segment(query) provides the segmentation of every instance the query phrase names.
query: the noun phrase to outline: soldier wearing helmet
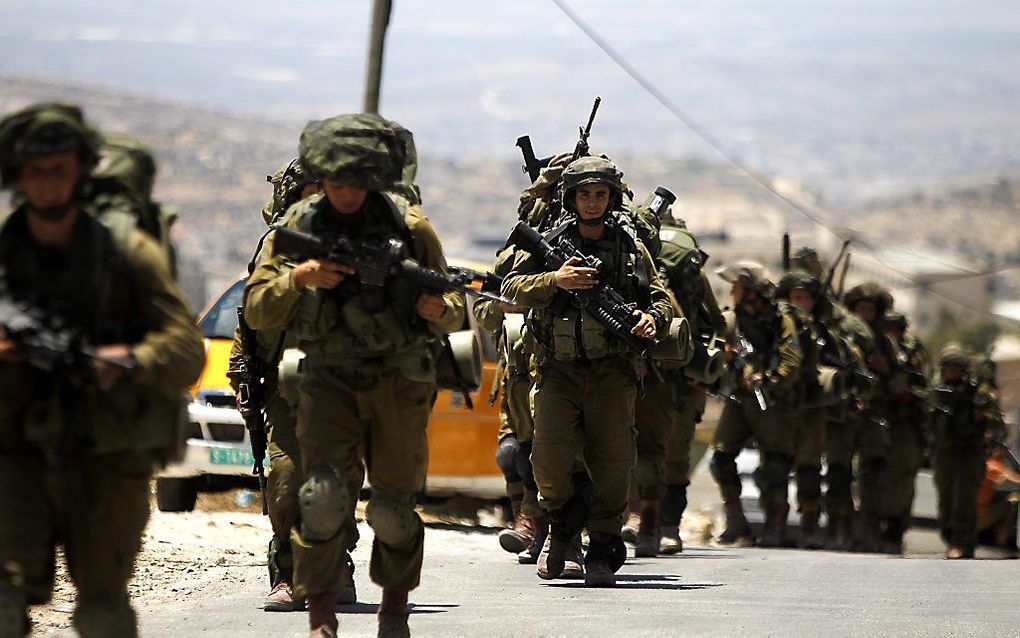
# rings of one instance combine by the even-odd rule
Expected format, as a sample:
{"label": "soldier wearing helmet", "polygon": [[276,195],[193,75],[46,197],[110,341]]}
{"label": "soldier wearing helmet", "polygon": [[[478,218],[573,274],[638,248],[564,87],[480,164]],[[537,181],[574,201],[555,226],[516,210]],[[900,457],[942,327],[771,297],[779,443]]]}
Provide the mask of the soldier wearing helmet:
{"label": "soldier wearing helmet", "polygon": [[935,438],[933,460],[938,501],[939,532],[947,546],[946,557],[950,559],[973,558],[977,535],[977,497],[985,472],[985,452],[988,442],[1002,436],[1004,429],[1001,411],[992,388],[973,379],[971,358],[959,344],[949,343],[941,350],[938,357],[939,383],[935,388],[935,396],[942,409],[934,412],[934,432]]}
{"label": "soldier wearing helmet", "polygon": [[891,310],[885,313],[886,332],[894,347],[897,364],[897,372],[892,382],[891,390],[893,394],[886,411],[890,444],[882,517],[882,549],[883,553],[900,554],[903,550],[903,538],[910,524],[916,477],[926,452],[929,429],[929,411],[926,403],[930,385],[931,363],[927,350],[917,335],[908,329],[908,319],[902,312]]}
{"label": "soldier wearing helmet", "polygon": [[[539,576],[547,580],[561,575],[572,539],[586,525],[590,540],[585,562],[585,583],[589,586],[612,586],[627,554],[620,535],[626,504],[630,473],[635,461],[634,407],[637,390],[639,362],[626,344],[604,328],[588,311],[575,303],[570,291],[585,291],[605,283],[636,306],[633,333],[648,339],[663,334],[675,312],[646,248],[621,221],[622,184],[617,166],[602,157],[584,157],[569,164],[563,171],[561,193],[569,217],[546,235],[551,244],[568,238],[581,252],[600,260],[601,269],[582,266],[579,257],[572,257],[555,272],[547,272],[543,259],[521,249],[503,285],[503,293],[528,309],[527,325],[537,341],[535,357],[539,379],[534,396],[535,433],[531,457],[542,506],[551,515],[551,532],[538,565]],[[575,460],[580,454],[595,485],[594,500],[590,504],[571,482]]]}
{"label": "soldier wearing helmet", "polygon": [[746,546],[754,542],[740,501],[741,485],[735,460],[746,441],[752,437],[756,440],[760,455],[760,464],[754,475],[760,492],[760,506],[766,517],[764,533],[759,543],[765,546],[779,546],[784,542],[788,509],[788,479],[794,452],[794,430],[788,422],[797,403],[797,388],[803,357],[796,321],[789,308],[773,302],[775,286],[768,271],[759,262],[739,261],[715,271],[730,287],[734,310],[727,313],[727,371],[724,377],[727,397],[712,443],[713,451],[710,468],[719,487],[726,515],[726,529],[716,538],[719,544],[729,546]]}
{"label": "soldier wearing helmet", "polygon": [[[0,329],[0,385],[4,390],[4,409],[0,421],[0,619],[0,636],[28,635],[27,605],[47,603],[52,592],[56,546],[62,544],[68,571],[77,591],[73,623],[81,636],[137,636],[137,627],[127,588],[149,513],[149,486],[153,470],[177,457],[184,390],[199,376],[204,360],[203,344],[192,313],[170,273],[163,251],[125,215],[126,225],[113,214],[100,218],[87,188],[96,162],[98,137],[76,106],[40,103],[0,119],[0,180],[14,192],[15,210],[0,224],[0,297],[8,323]],[[52,341],[41,349],[57,350],[41,357],[38,335],[25,334],[25,322],[70,338],[71,343],[62,348]]]}
{"label": "soldier wearing helmet", "polygon": [[[305,480],[299,490],[300,519],[291,536],[294,553],[294,596],[307,598],[312,636],[335,635],[338,625],[334,610],[337,596],[345,587],[348,548],[356,535],[353,520],[363,461],[373,490],[366,517],[375,534],[370,576],[384,590],[379,612],[379,634],[408,635],[407,594],[419,584],[423,553],[424,528],[414,508],[416,494],[424,488],[427,466],[426,424],[436,393],[435,353],[438,336],[461,328],[465,319],[463,295],[457,291],[440,295],[424,293],[403,277],[387,278],[381,293],[361,284],[357,271],[349,265],[312,258],[296,264],[285,254],[273,256],[274,233],[269,234],[245,290],[245,312],[253,330],[286,329],[306,354],[298,390],[297,434]],[[304,199],[288,211],[285,226],[323,237],[400,241],[411,257],[426,267],[442,271],[447,267],[439,240],[420,207],[405,196],[409,132],[376,115],[360,114],[310,122],[302,133],[299,148],[303,168],[323,185],[324,194]]]}

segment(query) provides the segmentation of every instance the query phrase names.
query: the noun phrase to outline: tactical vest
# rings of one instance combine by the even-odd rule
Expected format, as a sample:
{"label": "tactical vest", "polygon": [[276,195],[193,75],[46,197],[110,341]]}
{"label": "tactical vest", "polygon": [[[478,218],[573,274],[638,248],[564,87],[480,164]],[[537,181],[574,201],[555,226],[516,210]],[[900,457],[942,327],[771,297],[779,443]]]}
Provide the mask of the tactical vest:
{"label": "tactical vest", "polygon": [[[147,331],[138,309],[151,301],[139,298],[128,258],[136,221],[127,215],[111,214],[98,221],[87,205],[75,230],[75,242],[71,250],[62,255],[48,254],[30,241],[23,209],[13,213],[0,231],[0,284],[11,297],[34,304],[82,331],[93,345],[142,342]],[[166,394],[159,388],[139,386],[126,375],[108,392],[102,392],[91,383],[70,383],[72,379],[25,366],[22,408],[14,418],[8,409],[0,418],[0,429],[12,427],[13,431],[0,432],[0,449],[26,442],[39,449],[54,462],[76,449],[95,454],[130,451],[149,453],[160,465],[174,459],[181,450],[185,411],[183,393]]]}
{"label": "tactical vest", "polygon": [[[328,363],[344,365],[370,360],[399,367],[409,379],[426,382],[435,380],[434,349],[437,340],[426,321],[417,316],[417,299],[420,292],[406,278],[394,277],[380,289],[368,289],[355,278],[349,278],[334,290],[306,290],[302,292],[290,331],[308,357],[309,365]],[[330,224],[332,212],[324,195],[316,195],[294,206],[287,226],[321,236],[336,232],[355,233],[357,238],[381,241],[396,239],[404,243],[407,257],[416,258],[414,240],[409,227],[415,212],[406,200],[395,194],[370,193],[361,211],[362,218],[356,227],[338,230]]]}
{"label": "tactical vest", "polygon": [[[602,325],[586,311],[578,306],[571,293],[559,289],[549,307],[530,310],[527,325],[534,336],[538,346],[536,355],[540,366],[547,357],[558,361],[597,360],[612,354],[625,354],[631,352],[627,345],[604,329]],[[585,240],[580,237],[576,223],[570,223],[557,235],[549,239],[555,245],[560,238],[568,237],[580,251],[601,260],[602,266],[598,274],[599,283],[608,284],[629,301],[638,303],[639,308],[647,308],[649,293],[646,280],[642,283],[645,265],[635,237],[627,233],[625,228],[607,222],[606,230],[601,240]]]}
{"label": "tactical vest", "polygon": [[[783,302],[771,306],[761,315],[749,315],[742,312],[736,312],[732,323],[727,319],[728,325],[732,325],[736,335],[745,337],[754,348],[754,354],[749,358],[754,372],[767,374],[776,370],[779,364],[779,350],[783,327],[783,318],[791,313],[789,305]],[[803,397],[803,388],[801,383],[795,383],[790,386],[782,388],[766,385],[770,400],[781,407],[794,408],[800,403]],[[733,380],[733,387],[741,388],[739,378]],[[794,316],[795,329],[799,337],[800,329]]]}

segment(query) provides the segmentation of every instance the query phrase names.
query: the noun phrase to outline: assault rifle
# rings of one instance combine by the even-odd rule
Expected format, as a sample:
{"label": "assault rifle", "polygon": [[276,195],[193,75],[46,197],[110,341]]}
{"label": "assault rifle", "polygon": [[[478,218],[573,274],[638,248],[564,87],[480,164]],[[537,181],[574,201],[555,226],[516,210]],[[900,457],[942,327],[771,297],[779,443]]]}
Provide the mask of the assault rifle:
{"label": "assault rifle", "polygon": [[583,157],[589,155],[589,149],[588,140],[596,114],[601,102],[601,97],[596,97],[589,118],[585,127],[579,127],[579,139],[572,155],[571,162]]}
{"label": "assault rifle", "polygon": [[237,307],[237,313],[242,354],[238,374],[238,409],[245,422],[254,461],[252,474],[258,477],[261,497],[263,515],[268,515],[267,486],[264,463],[268,443],[267,438],[265,410],[265,382],[263,365],[256,355],[256,333],[246,322],[243,307]]}
{"label": "assault rifle", "polygon": [[[648,356],[648,350],[656,341],[636,336],[632,331],[637,322],[634,312],[638,309],[637,304],[628,302],[615,290],[603,282],[590,289],[567,291],[578,306],[584,309],[610,333],[621,340],[630,348],[644,358]],[[567,261],[573,257],[581,258],[580,266],[597,269],[601,267],[601,260],[595,257],[583,254],[567,239],[561,237],[556,246],[551,245],[541,234],[523,222],[518,222],[510,236],[510,242],[544,260],[547,268],[558,269]]]}
{"label": "assault rifle", "polygon": [[90,360],[102,361],[129,371],[135,367],[135,360],[100,355],[81,330],[68,326],[62,319],[27,302],[13,300],[9,298],[0,298],[0,324],[7,339],[14,341],[30,365],[46,372],[63,372],[85,369]]}
{"label": "assault rifle", "polygon": [[[752,343],[744,336],[738,336],[737,340],[738,342],[733,361],[734,368],[742,372],[748,369],[753,369],[753,365],[751,359],[755,353],[755,349]],[[762,411],[767,411],[768,407],[764,395],[762,387],[763,379],[755,379],[752,383],[752,389],[759,406]]]}
{"label": "assault rifle", "polygon": [[[466,292],[488,300],[513,305],[513,301],[491,291],[493,287],[498,286],[498,280],[493,273],[452,266],[447,267],[449,274],[422,266],[415,260],[405,257],[406,252],[404,243],[396,238],[384,241],[356,240],[345,237],[328,240],[304,233],[284,228],[277,228],[274,234],[274,255],[284,254],[295,259],[321,259],[346,265],[354,269],[356,278],[366,287],[381,289],[394,277],[404,277],[416,286],[429,293],[436,294],[452,291]],[[481,290],[472,286],[476,282],[482,285]]]}
{"label": "assault rifle", "polygon": [[[528,175],[532,183],[538,179],[542,169],[549,165],[554,156],[545,157],[540,159],[536,156],[529,134],[517,138],[515,145],[521,149],[524,162],[521,170]],[[601,101],[601,97],[596,97],[586,126],[579,128],[579,138],[572,155],[571,162],[589,154],[588,140],[595,117]]]}

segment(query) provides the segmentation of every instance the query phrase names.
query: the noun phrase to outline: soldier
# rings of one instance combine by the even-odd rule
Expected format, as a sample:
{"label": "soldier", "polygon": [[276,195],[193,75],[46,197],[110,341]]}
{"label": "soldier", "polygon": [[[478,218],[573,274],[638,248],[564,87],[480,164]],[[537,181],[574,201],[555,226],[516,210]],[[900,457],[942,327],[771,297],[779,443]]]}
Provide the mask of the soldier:
{"label": "soldier", "polygon": [[[257,352],[253,353],[264,371],[264,393],[270,469],[267,486],[267,501],[273,533],[267,552],[267,562],[270,579],[270,591],[263,604],[264,611],[291,611],[304,609],[304,601],[293,597],[293,556],[290,540],[290,531],[297,521],[299,513],[298,489],[303,482],[295,419],[296,405],[291,405],[278,389],[277,371],[283,351],[296,345],[283,330],[256,331]],[[267,225],[276,223],[292,205],[321,191],[319,183],[302,168],[299,158],[294,158],[268,180],[273,184],[273,196],[261,212]],[[240,332],[237,328],[234,336],[227,375],[233,389],[237,394],[243,356]],[[338,597],[337,604],[354,604],[357,599],[354,577],[354,564],[350,554],[353,544],[347,554],[346,586]],[[357,484],[357,471],[351,484]]]}
{"label": "soldier", "polygon": [[985,452],[988,442],[1003,435],[1002,415],[993,394],[987,386],[975,382],[971,376],[971,361],[958,344],[948,344],[939,352],[940,385],[936,387],[936,395],[940,403],[946,408],[945,412],[936,411],[934,422],[935,439],[934,456],[935,483],[938,494],[938,511],[940,532],[947,545],[946,559],[973,558],[976,541],[977,511],[977,497],[985,472]]}
{"label": "soldier", "polygon": [[931,363],[926,349],[916,334],[908,330],[907,316],[899,312],[891,311],[886,314],[886,329],[895,349],[898,366],[898,372],[893,389],[894,394],[887,407],[888,434],[890,445],[882,518],[882,552],[900,555],[903,551],[903,538],[910,524],[916,477],[924,457],[928,432],[928,409],[926,405]]}
{"label": "soldier", "polygon": [[780,546],[784,542],[788,504],[788,480],[794,449],[794,429],[790,427],[791,412],[796,403],[795,391],[800,372],[802,353],[795,320],[787,306],[773,303],[774,285],[767,270],[757,262],[741,261],[715,271],[723,280],[731,284],[731,296],[735,309],[728,318],[727,346],[729,399],[724,406],[713,440],[713,453],[710,468],[719,487],[726,514],[726,528],[717,540],[718,544],[729,546],[748,546],[754,541],[740,501],[741,485],[735,460],[749,437],[754,437],[760,454],[760,464],[755,473],[755,480],[760,492],[760,506],[765,515],[764,533],[758,544],[770,547]]}
{"label": "soldier", "polygon": [[63,352],[47,351],[55,342],[31,345],[33,334],[17,331],[12,321],[0,333],[0,386],[3,390],[0,450],[0,636],[28,635],[27,605],[47,602],[52,592],[56,544],[63,545],[69,572],[78,591],[73,623],[82,637],[137,636],[135,615],[129,603],[127,588],[149,513],[149,488],[153,469],[178,455],[183,437],[184,391],[198,376],[204,361],[202,341],[192,314],[170,274],[164,252],[153,240],[135,228],[133,215],[109,213],[99,222],[93,202],[86,195],[97,157],[98,135],[86,123],[78,107],[43,103],[9,115],[0,122],[0,183],[14,189],[17,206],[0,229],[0,298],[25,320],[73,335]]}
{"label": "soldier", "polygon": [[[426,425],[436,394],[435,352],[438,337],[464,325],[464,296],[457,291],[439,295],[421,292],[405,278],[387,278],[381,290],[364,284],[350,265],[314,259],[295,264],[284,255],[272,256],[275,234],[270,234],[245,291],[245,309],[253,329],[284,328],[294,335],[306,356],[298,391],[297,434],[305,480],[299,491],[300,523],[293,531],[295,595],[307,597],[311,636],[334,636],[338,626],[334,610],[336,596],[345,586],[346,551],[355,533],[351,525],[358,487],[351,478],[363,455],[372,493],[366,516],[375,533],[370,571],[371,579],[384,588],[379,613],[379,635],[408,635],[407,594],[419,584],[425,530],[415,510],[415,495],[424,489],[428,461]],[[300,139],[300,158],[307,172],[321,181],[326,194],[306,199],[290,210],[286,225],[328,239],[344,238],[377,242],[400,242],[421,265],[442,271],[446,266],[439,239],[418,205],[410,203],[400,180],[407,150],[399,127],[375,115],[344,115],[307,124]]]}
{"label": "soldier", "polygon": [[860,350],[873,381],[871,395],[848,414],[846,426],[833,435],[832,444],[828,446],[827,461],[830,473],[829,492],[833,515],[847,526],[853,509],[850,484],[852,479],[851,469],[855,454],[857,458],[860,527],[859,550],[873,552],[881,550],[881,518],[888,473],[890,443],[886,413],[898,367],[894,346],[885,331],[884,317],[893,304],[893,299],[886,289],[873,281],[850,288],[844,296],[844,304],[851,315],[843,320],[843,329]]}
{"label": "soldier", "polygon": [[[561,198],[572,218],[553,229],[546,237],[554,244],[566,237],[583,252],[601,260],[601,270],[579,265],[580,259],[573,257],[555,272],[546,272],[542,258],[521,250],[503,285],[504,294],[530,309],[526,324],[535,336],[538,377],[534,395],[535,433],[532,458],[541,504],[551,517],[551,532],[538,564],[538,574],[545,579],[560,577],[571,541],[587,523],[589,543],[584,565],[586,586],[615,586],[615,575],[627,555],[620,534],[635,453],[633,427],[638,375],[637,360],[626,344],[572,301],[569,291],[586,291],[603,282],[638,307],[633,334],[650,339],[665,331],[673,315],[672,305],[660,282],[647,248],[628,231],[621,215],[622,195],[621,175],[612,162],[596,157],[584,157],[569,164],[562,174]],[[572,484],[573,463],[580,454],[595,486],[590,509],[583,495]]]}
{"label": "soldier", "polygon": [[[683,545],[679,533],[680,523],[687,504],[687,487],[689,483],[690,448],[696,426],[705,408],[705,391],[688,382],[681,366],[665,361],[650,364],[658,366],[662,380],[650,374],[645,377],[643,390],[637,400],[635,419],[637,430],[637,460],[634,485],[640,502],[638,519],[624,528],[624,539],[635,543],[635,556],[682,553]],[[660,277],[690,323],[692,334],[700,336],[705,331],[723,333],[725,322],[709,283],[702,269],[707,258],[683,220],[674,217],[670,208],[661,211],[660,248],[657,260]],[[628,532],[635,534],[628,540]]]}
{"label": "soldier", "polygon": [[783,276],[777,290],[777,298],[788,302],[798,315],[799,339],[803,354],[800,379],[802,402],[791,423],[795,428],[793,468],[796,476],[798,509],[800,516],[800,547],[807,549],[820,549],[825,545],[819,527],[821,504],[821,463],[825,445],[827,410],[822,401],[822,390],[818,378],[818,367],[821,355],[820,340],[824,342],[828,334],[824,326],[815,314],[815,309],[824,307],[824,303],[819,303],[821,283],[815,275],[802,271],[791,271]]}

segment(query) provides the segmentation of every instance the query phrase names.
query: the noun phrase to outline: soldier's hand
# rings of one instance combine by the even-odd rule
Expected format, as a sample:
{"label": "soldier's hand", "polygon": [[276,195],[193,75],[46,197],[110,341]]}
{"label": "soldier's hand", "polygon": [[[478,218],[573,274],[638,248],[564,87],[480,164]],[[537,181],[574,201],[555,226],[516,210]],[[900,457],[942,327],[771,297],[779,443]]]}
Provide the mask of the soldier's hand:
{"label": "soldier's hand", "polygon": [[303,290],[307,287],[326,289],[336,288],[347,276],[355,274],[355,270],[348,265],[316,259],[309,259],[296,266],[293,271],[294,280],[298,290]]}
{"label": "soldier's hand", "polygon": [[125,368],[108,360],[118,360],[127,361],[131,360],[132,354],[131,347],[126,344],[112,344],[98,347],[96,351],[96,356],[92,361],[93,367],[99,387],[104,390],[112,388],[125,374]]}
{"label": "soldier's hand", "polygon": [[653,338],[656,333],[656,324],[654,319],[650,313],[635,310],[634,315],[640,318],[632,330],[632,333],[640,337]]}
{"label": "soldier's hand", "polygon": [[582,262],[578,256],[574,256],[567,260],[555,273],[555,282],[558,287],[565,290],[579,290],[590,289],[598,284],[598,271],[592,268],[575,265]]}
{"label": "soldier's hand", "polygon": [[757,373],[745,372],[743,376],[743,385],[745,390],[752,391],[756,385],[760,385],[764,379],[764,375],[761,373]]}
{"label": "soldier's hand", "polygon": [[18,347],[16,342],[7,338],[7,334],[6,329],[0,326],[0,360],[5,361],[10,361],[15,362],[24,360],[24,356]]}
{"label": "soldier's hand", "polygon": [[439,295],[429,294],[423,293],[418,297],[417,308],[418,315],[428,321],[433,322],[438,322],[446,312],[447,308],[444,298]]}

